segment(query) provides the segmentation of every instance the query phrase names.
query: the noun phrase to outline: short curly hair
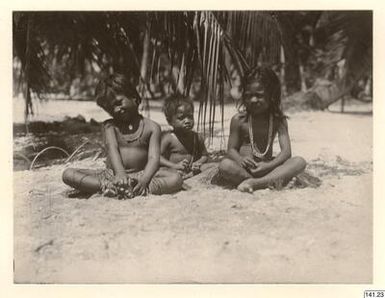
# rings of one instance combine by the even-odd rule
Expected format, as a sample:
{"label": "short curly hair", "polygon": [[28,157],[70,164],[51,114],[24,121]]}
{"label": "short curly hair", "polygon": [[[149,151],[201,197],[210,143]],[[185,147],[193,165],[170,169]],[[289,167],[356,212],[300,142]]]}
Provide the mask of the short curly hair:
{"label": "short curly hair", "polygon": [[162,111],[164,112],[166,119],[169,124],[171,124],[172,120],[172,118],[176,113],[178,107],[182,105],[186,105],[191,107],[193,111],[194,110],[194,106],[193,101],[190,97],[184,97],[180,95],[174,94],[165,98],[165,99]]}
{"label": "short curly hair", "polygon": [[112,107],[111,104],[113,100],[117,94],[123,94],[130,97],[134,97],[136,99],[136,103],[139,105],[141,101],[140,97],[134,86],[129,81],[125,75],[116,73],[107,77],[107,78],[100,80],[96,87],[95,92],[96,101],[97,105],[101,107],[106,111],[110,113]]}

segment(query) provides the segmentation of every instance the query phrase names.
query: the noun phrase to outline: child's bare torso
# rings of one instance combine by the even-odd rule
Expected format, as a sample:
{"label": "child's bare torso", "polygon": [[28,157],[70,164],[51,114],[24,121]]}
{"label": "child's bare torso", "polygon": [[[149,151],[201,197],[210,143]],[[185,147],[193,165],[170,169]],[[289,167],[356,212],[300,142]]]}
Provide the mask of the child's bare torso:
{"label": "child's bare torso", "polygon": [[[253,156],[252,150],[250,142],[249,131],[249,123],[247,115],[244,113],[240,113],[235,116],[238,122],[240,136],[239,134],[239,138],[240,142],[239,153],[242,156]],[[254,144],[256,144],[260,152],[264,152],[266,148],[268,141],[268,137],[269,123],[268,119],[261,117],[253,117],[253,128]],[[272,154],[272,145],[266,155],[266,158],[271,158]],[[274,126],[273,135],[272,142],[277,131]]]}
{"label": "child's bare torso", "polygon": [[[118,127],[114,122],[114,129],[119,150],[120,156],[122,160],[123,167],[127,170],[131,170],[136,171],[143,170],[146,165],[148,161],[148,156],[149,142],[151,135],[152,131],[151,124],[151,120],[143,118],[142,123],[137,130],[131,133],[127,133],[125,127]],[[107,165],[111,165],[108,159],[107,161]]]}
{"label": "child's bare torso", "polygon": [[175,134],[171,132],[165,137],[168,137],[170,141],[168,151],[166,154],[166,158],[174,163],[178,163],[185,159],[190,163],[193,158],[193,162],[194,161],[200,158],[202,153],[200,149],[199,141],[200,142],[198,135],[194,132],[191,138],[179,139]]}

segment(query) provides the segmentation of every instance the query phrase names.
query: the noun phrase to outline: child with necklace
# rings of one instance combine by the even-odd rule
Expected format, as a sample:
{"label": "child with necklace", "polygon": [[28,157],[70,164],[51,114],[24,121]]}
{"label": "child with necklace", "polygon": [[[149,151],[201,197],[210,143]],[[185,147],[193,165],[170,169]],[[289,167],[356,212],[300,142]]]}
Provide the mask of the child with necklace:
{"label": "child with necklace", "polygon": [[141,100],[135,89],[124,75],[117,74],[109,77],[99,83],[96,89],[96,103],[113,117],[103,123],[103,134],[107,152],[106,169],[100,170],[67,168],[63,174],[63,181],[68,185],[84,193],[90,194],[100,192],[108,196],[116,196],[123,199],[149,194],[164,194],[176,192],[181,189],[182,179],[178,174],[163,170],[159,170],[160,156],[160,125],[138,114],[138,107]]}
{"label": "child with necklace", "polygon": [[[290,139],[288,131],[287,118],[283,113],[280,106],[281,87],[278,77],[270,68],[257,66],[248,71],[242,81],[243,92],[242,97],[242,104],[245,108],[244,112],[237,113],[231,120],[228,144],[227,157],[220,162],[219,171],[222,177],[231,184],[237,187],[239,191],[250,192],[268,187],[279,188],[285,185],[296,175],[302,172],[306,166],[305,160],[301,157],[292,157]],[[281,151],[277,156],[273,157],[273,141],[277,134]]]}

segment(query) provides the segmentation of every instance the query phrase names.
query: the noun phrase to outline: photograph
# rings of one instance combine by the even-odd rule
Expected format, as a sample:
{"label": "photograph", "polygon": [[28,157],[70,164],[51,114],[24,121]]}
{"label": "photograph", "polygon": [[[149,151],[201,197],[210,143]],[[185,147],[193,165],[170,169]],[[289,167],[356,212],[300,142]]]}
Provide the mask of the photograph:
{"label": "photograph", "polygon": [[13,284],[334,284],[372,284],[374,267],[373,132],[373,10],[248,10],[173,10],[164,10],[13,10],[9,61],[12,77],[12,133]]}

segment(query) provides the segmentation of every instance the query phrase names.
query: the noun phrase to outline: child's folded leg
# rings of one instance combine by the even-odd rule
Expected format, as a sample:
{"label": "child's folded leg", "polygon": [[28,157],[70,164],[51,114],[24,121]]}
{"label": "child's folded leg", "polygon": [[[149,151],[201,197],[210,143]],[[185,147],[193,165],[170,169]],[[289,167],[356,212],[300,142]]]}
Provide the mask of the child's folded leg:
{"label": "child's folded leg", "polygon": [[187,171],[189,172],[181,171],[177,171],[184,181],[195,176],[196,175],[200,174],[203,172],[207,171],[216,167],[218,167],[218,164],[220,163],[216,163],[212,162],[213,163],[206,163],[201,165],[200,168],[193,170]]}
{"label": "child's folded leg", "polygon": [[258,189],[262,189],[264,188],[271,187],[275,189],[280,189],[284,187],[294,176],[302,172],[306,168],[306,163],[304,159],[300,157],[294,157],[289,159],[284,163],[274,169],[263,177],[247,179],[238,185],[238,190],[246,192],[252,192]]}
{"label": "child's folded leg", "polygon": [[148,187],[149,189],[149,193],[158,195],[165,194],[169,194],[177,192],[177,191],[181,190],[183,182],[182,177],[176,172],[163,169],[159,169],[152,179]]}
{"label": "child's folded leg", "polygon": [[81,169],[72,168],[68,168],[64,170],[62,176],[63,182],[68,185],[82,192],[92,194],[98,192],[100,189],[100,181],[99,177],[101,170]]}
{"label": "child's folded leg", "polygon": [[[87,169],[83,169],[67,168],[63,173],[63,181],[68,185],[72,187],[81,193],[92,194],[99,192],[104,196],[109,197],[122,197],[122,192],[113,182],[114,175],[112,169],[107,168],[98,170]],[[123,197],[126,196],[127,188],[123,190],[124,194]],[[126,197],[130,198],[131,194]],[[70,197],[74,195],[69,195]]]}
{"label": "child's folded leg", "polygon": [[243,181],[252,177],[249,172],[248,172],[234,161],[228,158],[224,158],[219,164],[219,172],[221,176],[222,177],[234,186],[238,185]]}
{"label": "child's folded leg", "polygon": [[182,179],[183,180],[187,179],[192,177],[193,175],[192,171],[188,171],[178,170],[167,167],[160,167],[160,168],[157,173],[160,172],[168,172],[174,174],[178,174]]}

